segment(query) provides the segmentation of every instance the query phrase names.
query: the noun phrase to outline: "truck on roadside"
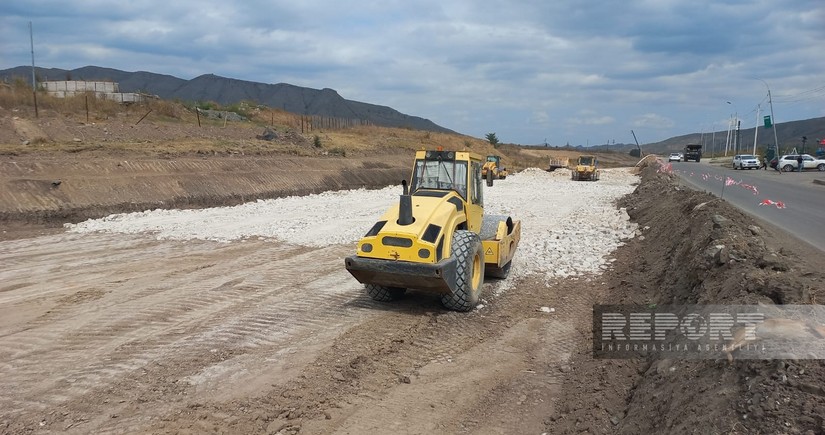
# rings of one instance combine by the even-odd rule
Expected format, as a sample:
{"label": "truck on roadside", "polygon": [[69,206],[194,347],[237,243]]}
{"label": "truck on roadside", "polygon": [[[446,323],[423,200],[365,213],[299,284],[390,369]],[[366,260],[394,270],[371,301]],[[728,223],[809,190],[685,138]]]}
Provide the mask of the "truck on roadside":
{"label": "truck on roadside", "polygon": [[686,162],[692,160],[698,162],[700,162],[702,154],[702,144],[687,144],[684,149],[684,161]]}

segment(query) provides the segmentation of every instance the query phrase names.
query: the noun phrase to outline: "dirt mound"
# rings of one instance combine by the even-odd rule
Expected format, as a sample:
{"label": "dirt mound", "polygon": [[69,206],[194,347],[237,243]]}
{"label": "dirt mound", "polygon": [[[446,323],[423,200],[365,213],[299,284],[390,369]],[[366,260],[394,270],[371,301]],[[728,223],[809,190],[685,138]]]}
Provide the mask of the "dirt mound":
{"label": "dirt mound", "polygon": [[[547,421],[550,432],[594,432],[651,433],[655,432],[818,433],[825,431],[825,393],[821,386],[825,373],[825,364],[815,360],[735,361],[730,365],[727,360],[593,360],[590,347],[580,349],[573,359],[571,376],[565,380],[563,404]],[[637,190],[619,203],[642,229],[642,234],[617,252],[617,267],[607,275],[608,288],[602,304],[809,304],[820,300],[824,277],[821,264],[813,264],[790,249],[782,234],[759,224],[727,203],[707,194],[678,187],[670,175],[659,173],[653,164],[643,170],[643,180]]]}
{"label": "dirt mound", "polygon": [[800,273],[800,258],[782,246],[772,247],[765,241],[766,231],[751,218],[724,201],[705,193],[685,189],[672,182],[673,176],[656,172],[656,167],[649,167],[645,172],[644,181],[635,192],[619,203],[640,226],[650,228],[644,234],[647,243],[657,254],[642,264],[662,274],[653,286],[648,284],[648,300],[661,304],[805,304],[814,302],[815,288],[821,285],[809,275]]}

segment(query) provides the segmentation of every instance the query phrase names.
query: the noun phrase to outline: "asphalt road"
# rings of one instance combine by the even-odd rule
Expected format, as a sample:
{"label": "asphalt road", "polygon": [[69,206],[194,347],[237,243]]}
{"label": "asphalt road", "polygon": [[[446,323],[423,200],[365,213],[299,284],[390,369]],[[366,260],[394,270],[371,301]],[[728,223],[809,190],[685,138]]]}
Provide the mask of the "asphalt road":
{"label": "asphalt road", "polygon": [[[680,176],[685,185],[721,196],[730,203],[750,214],[785,230],[794,236],[810,244],[821,251],[825,250],[825,185],[814,183],[814,179],[825,181],[825,172],[809,171],[801,173],[780,173],[774,170],[735,170],[728,166],[703,161],[699,163],[693,162],[672,162],[673,173]],[[784,208],[773,205],[759,205],[766,200],[781,202]],[[729,177],[734,184],[726,185],[725,181]]]}

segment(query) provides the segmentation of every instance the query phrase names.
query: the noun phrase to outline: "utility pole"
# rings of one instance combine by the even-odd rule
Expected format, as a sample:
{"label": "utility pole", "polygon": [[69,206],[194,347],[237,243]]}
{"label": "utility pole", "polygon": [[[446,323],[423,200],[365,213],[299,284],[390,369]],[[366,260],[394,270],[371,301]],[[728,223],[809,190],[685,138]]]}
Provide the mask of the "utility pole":
{"label": "utility pole", "polygon": [[[772,104],[771,92],[768,86],[768,94],[769,102],[771,113],[771,123],[774,135],[775,143],[775,147],[777,155],[779,155],[778,141],[777,134],[777,127]],[[767,88],[767,83],[765,83]]]}
{"label": "utility pole", "polygon": [[33,32],[32,23],[30,20],[29,24],[30,32],[30,40],[32,63],[32,78],[33,100],[35,112],[35,117],[39,118],[36,89],[35,63],[34,60],[33,37]]}
{"label": "utility pole", "polygon": [[756,121],[754,135],[753,154],[756,155],[757,144],[758,130],[761,112],[761,104],[757,105],[756,117]]}
{"label": "utility pole", "polygon": [[[735,113],[733,116],[731,125],[729,128],[729,142],[731,142],[731,148],[736,155],[739,151],[740,144],[739,140],[740,138],[739,133],[740,121],[738,118],[738,108],[735,104],[730,101],[725,102],[730,105],[735,109]],[[728,147],[726,145],[726,151],[725,156],[727,156]],[[735,135],[733,134],[735,129]]]}
{"label": "utility pole", "polygon": [[711,127],[713,131],[712,134],[712,149],[711,158],[715,157],[715,145],[716,147],[715,138],[715,122],[714,122]]}
{"label": "utility pole", "polygon": [[771,116],[771,128],[773,129],[775,144],[775,151],[778,156],[780,153],[778,146],[777,130],[776,121],[774,114],[772,103],[771,91],[768,85],[764,80],[758,79],[758,80],[762,81],[765,85],[767,89],[767,94],[769,101]]}
{"label": "utility pole", "polygon": [[732,114],[729,118],[728,126],[727,131],[725,149],[725,156],[727,156],[731,141],[731,135],[733,123],[733,122]]}
{"label": "utility pole", "polygon": [[741,120],[738,119],[738,115],[737,113],[736,121],[736,125],[735,146],[735,154],[739,154],[739,150],[741,146],[741,139],[740,132]]}
{"label": "utility pole", "polygon": [[31,21],[29,22],[30,36],[31,53],[32,65],[32,86],[33,92],[36,91],[35,67],[34,53],[33,44],[33,32],[32,23]]}

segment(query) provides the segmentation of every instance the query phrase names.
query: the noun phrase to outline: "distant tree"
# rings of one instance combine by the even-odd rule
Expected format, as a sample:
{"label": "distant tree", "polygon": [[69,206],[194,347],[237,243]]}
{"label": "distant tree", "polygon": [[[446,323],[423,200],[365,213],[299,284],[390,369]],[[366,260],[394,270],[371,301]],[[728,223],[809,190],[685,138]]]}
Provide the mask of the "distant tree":
{"label": "distant tree", "polygon": [[499,144],[499,140],[496,135],[496,133],[492,132],[493,133],[489,133],[485,136],[489,143],[495,147],[495,146]]}
{"label": "distant tree", "polygon": [[629,151],[629,155],[633,157],[639,158],[640,157],[640,153],[639,149],[632,149]]}

